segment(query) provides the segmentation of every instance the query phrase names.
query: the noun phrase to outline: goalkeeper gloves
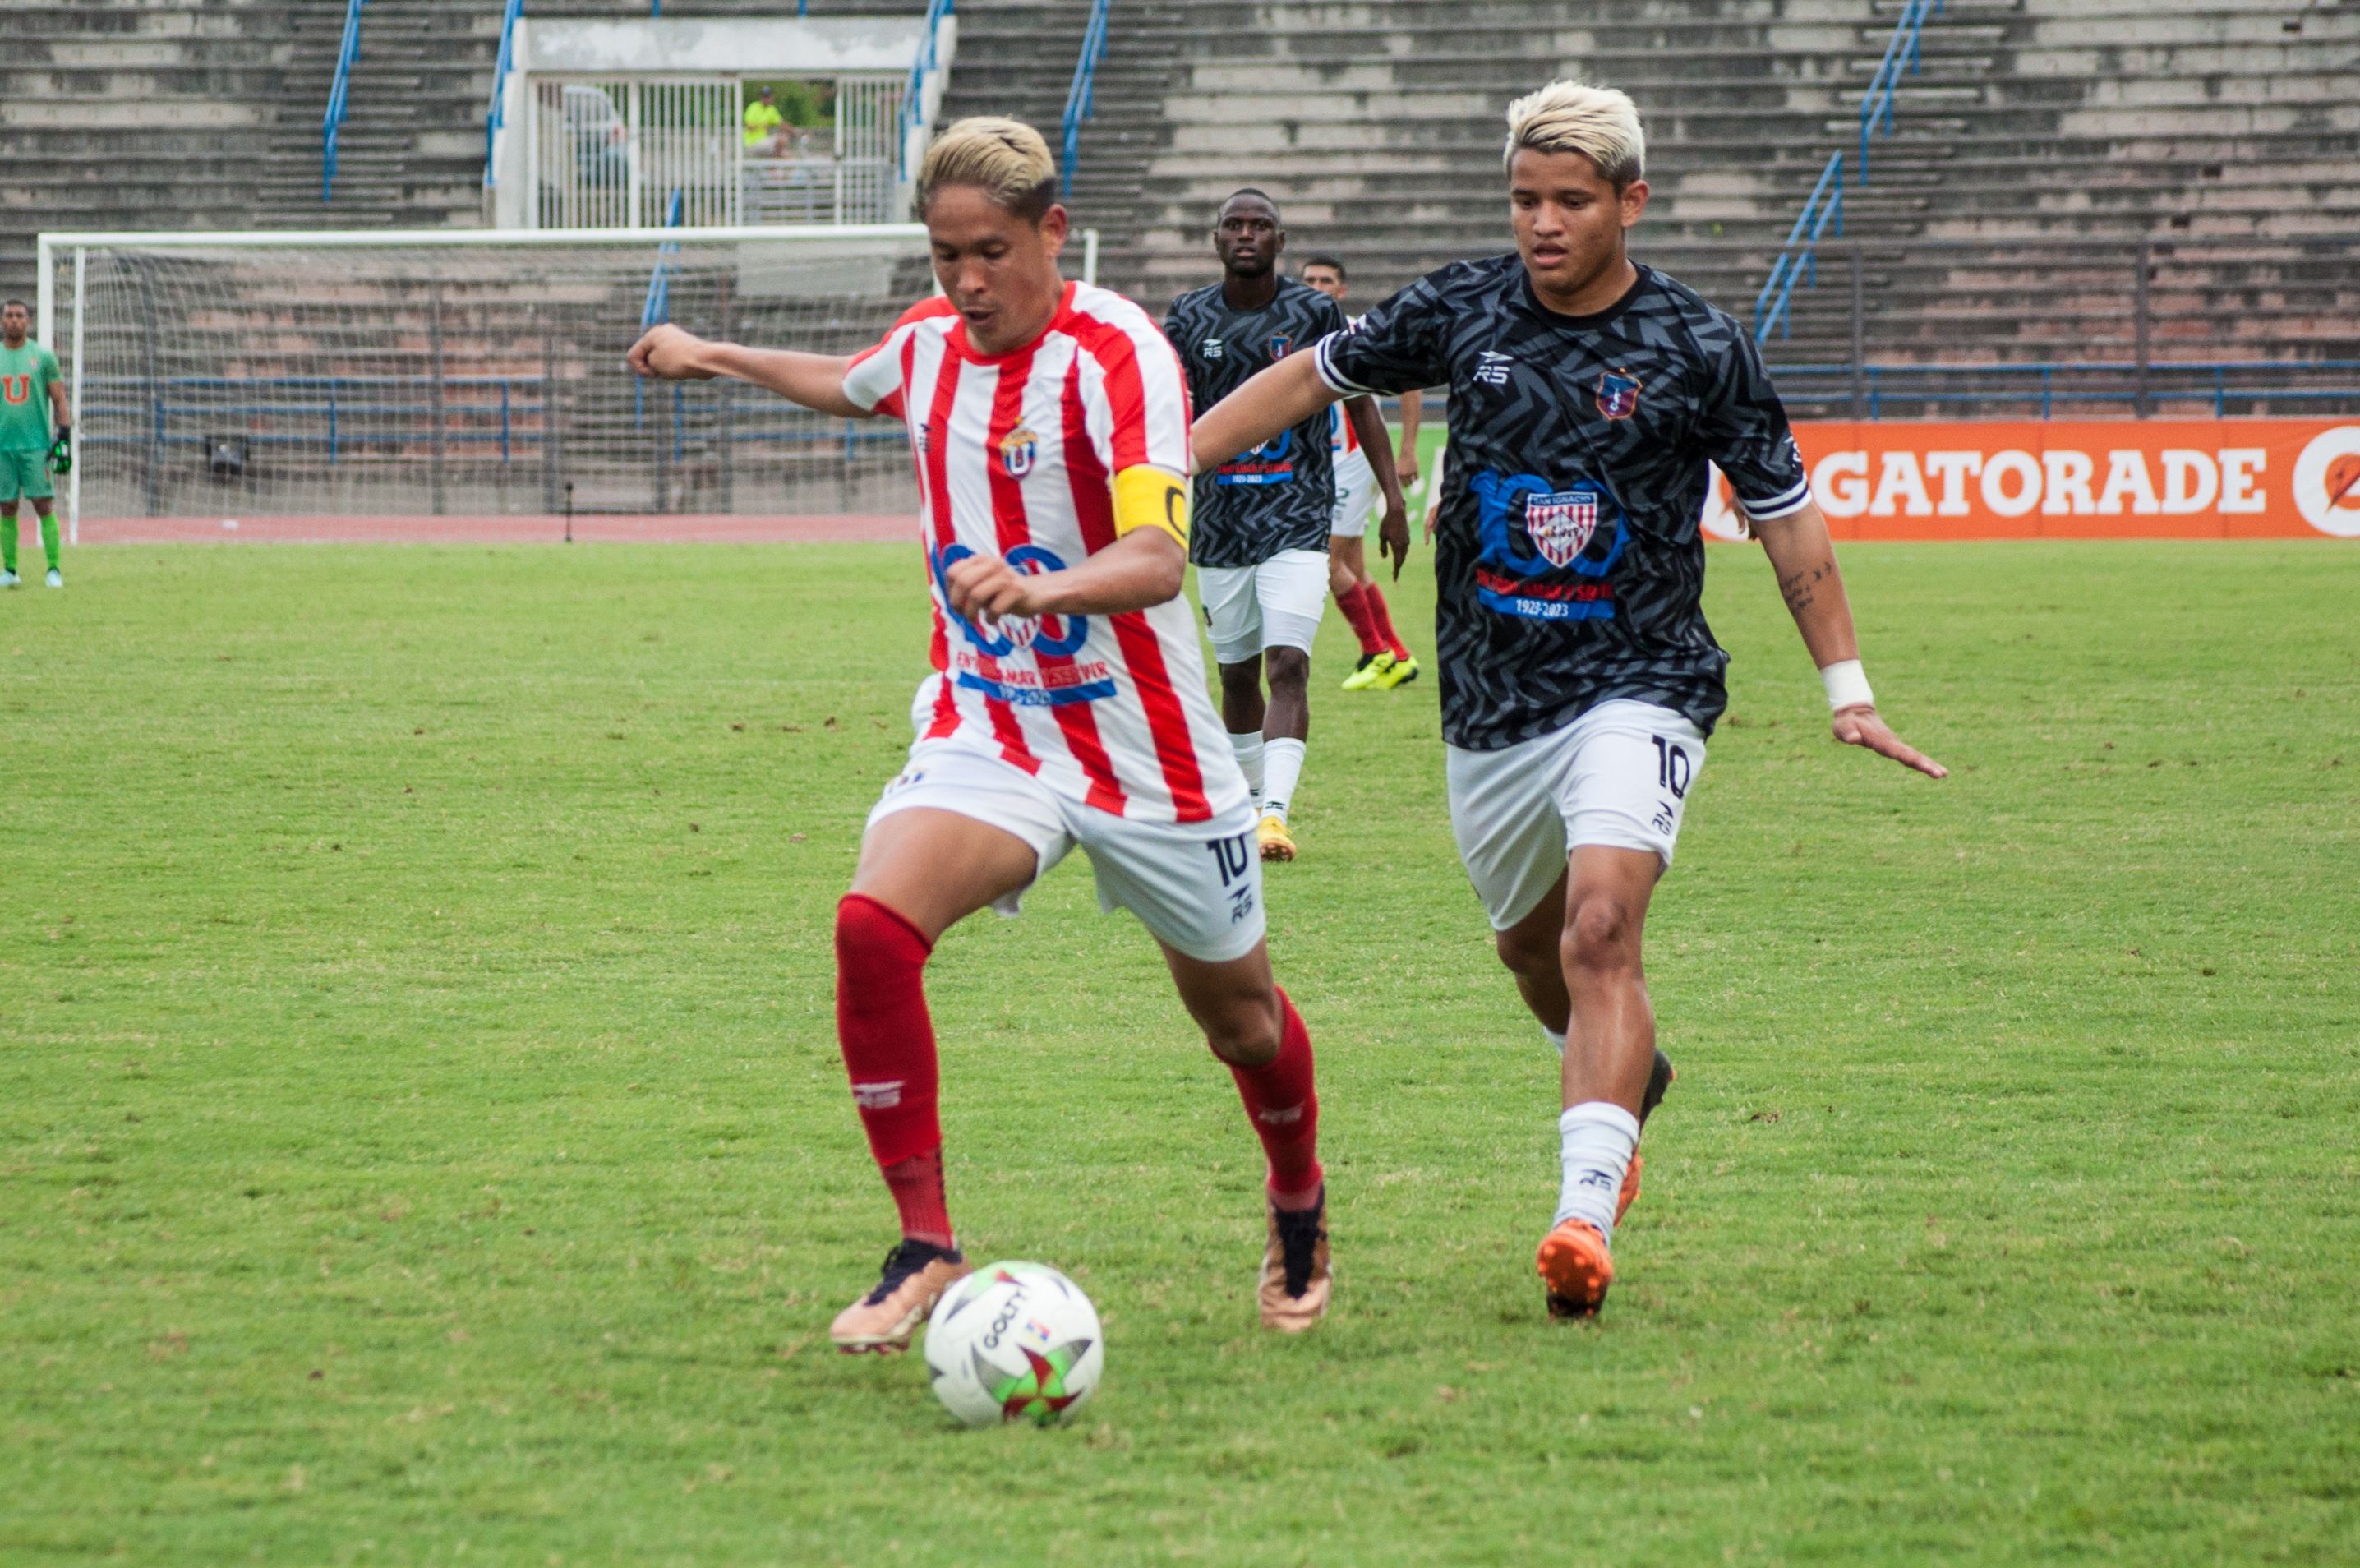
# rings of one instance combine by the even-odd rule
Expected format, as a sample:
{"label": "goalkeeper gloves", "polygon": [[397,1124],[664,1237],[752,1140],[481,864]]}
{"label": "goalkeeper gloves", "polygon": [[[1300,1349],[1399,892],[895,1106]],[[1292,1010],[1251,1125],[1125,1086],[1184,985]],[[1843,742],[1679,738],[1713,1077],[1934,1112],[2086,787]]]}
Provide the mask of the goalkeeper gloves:
{"label": "goalkeeper gloves", "polygon": [[67,425],[57,428],[55,438],[47,456],[47,466],[53,475],[62,477],[71,474],[72,464],[71,431]]}

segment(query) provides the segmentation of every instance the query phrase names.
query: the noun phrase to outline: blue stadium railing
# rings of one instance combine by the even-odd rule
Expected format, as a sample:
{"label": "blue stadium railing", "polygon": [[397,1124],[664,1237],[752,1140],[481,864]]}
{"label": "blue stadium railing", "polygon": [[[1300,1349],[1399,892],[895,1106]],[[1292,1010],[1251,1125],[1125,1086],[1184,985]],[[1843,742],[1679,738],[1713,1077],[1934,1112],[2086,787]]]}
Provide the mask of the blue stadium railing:
{"label": "blue stadium railing", "polygon": [[[1798,278],[1816,287],[1815,247],[1832,220],[1835,235],[1841,236],[1841,189],[1844,155],[1840,151],[1830,158],[1755,302],[1754,336],[1765,342],[1774,329],[1786,334],[1791,327],[1790,299]],[[1941,11],[1944,0],[1907,0],[1892,37],[1863,97],[1859,114],[1859,144],[1853,181],[1856,188],[1867,184],[1871,134],[1879,127],[1888,136],[1894,133],[1894,101],[1904,68],[1912,75],[1918,72],[1922,28],[1927,19]]]}
{"label": "blue stadium railing", "polygon": [[1061,196],[1070,199],[1081,126],[1094,114],[1094,72],[1107,45],[1109,0],[1095,0],[1064,111],[1062,151]]}
{"label": "blue stadium railing", "polygon": [[329,202],[337,168],[340,132],[347,109],[351,72],[358,55],[361,15],[365,0],[349,0],[344,33],[327,107],[323,118],[323,142],[322,197],[323,203]]}
{"label": "blue stadium railing", "polygon": [[905,183],[914,181],[916,170],[910,165],[913,133],[924,114],[923,100],[923,83],[928,73],[938,69],[941,29],[945,19],[955,15],[955,0],[930,0],[919,49],[907,82],[901,110],[901,179]]}
{"label": "blue stadium railing", "polygon": [[[415,453],[438,406],[429,376],[94,378],[86,379],[82,443],[86,447],[203,448],[229,424],[254,447],[303,448],[323,453],[329,464]],[[1901,404],[1908,419],[1955,408],[1962,418],[1994,406],[2037,407],[2041,419],[2075,407],[2120,407],[2142,396],[2128,383],[2138,368],[2132,361],[2005,365],[1865,365],[1852,417],[1878,420]],[[2334,403],[2360,412],[2360,360],[2151,363],[2145,397],[2153,404],[2211,405],[2212,414]],[[562,416],[544,377],[449,376],[441,404],[446,445],[455,456],[506,464],[541,448]],[[739,403],[727,422],[711,420],[709,408],[684,403],[675,413],[670,459],[683,461],[694,445],[838,447],[847,462],[872,446],[890,446],[906,439],[897,424],[825,421],[781,403]],[[1847,364],[1773,367],[1782,396],[1797,412],[1827,418],[1853,400],[1854,368]],[[2294,384],[2322,375],[2343,378],[2342,387]]]}
{"label": "blue stadium railing", "polygon": [[496,186],[497,175],[495,162],[497,135],[504,126],[505,84],[514,62],[514,35],[522,9],[522,0],[506,0],[500,40],[486,120],[486,151],[484,185],[487,190]]}
{"label": "blue stadium railing", "polygon": [[[323,453],[329,466],[419,446],[437,408],[430,377],[169,378],[157,383],[152,400],[144,378],[86,378],[84,423],[102,427],[113,422],[144,427],[137,433],[114,434],[101,428],[78,438],[84,447],[205,448],[232,422],[252,422],[270,428],[233,433],[252,447],[308,448]],[[442,386],[469,396],[439,403],[446,423],[444,442],[453,454],[508,464],[548,441],[558,411],[549,381],[538,375],[447,377]],[[697,442],[756,445],[790,444],[842,449],[847,462],[862,448],[906,441],[901,427],[869,429],[865,422],[842,421],[842,430],[788,405],[740,404],[728,429],[696,433]],[[691,435],[685,420],[675,420],[672,457],[686,456]]]}

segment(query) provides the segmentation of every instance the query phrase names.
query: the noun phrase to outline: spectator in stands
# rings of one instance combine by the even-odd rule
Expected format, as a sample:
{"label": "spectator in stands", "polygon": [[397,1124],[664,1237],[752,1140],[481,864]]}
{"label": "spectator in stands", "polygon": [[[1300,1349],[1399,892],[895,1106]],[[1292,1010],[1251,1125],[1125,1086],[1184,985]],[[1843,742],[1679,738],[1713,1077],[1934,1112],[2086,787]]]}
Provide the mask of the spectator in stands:
{"label": "spectator in stands", "polygon": [[784,116],[776,104],[774,88],[766,85],[760,89],[758,101],[746,108],[744,118],[743,140],[748,153],[775,158],[787,156],[792,149],[791,137],[784,126]]}

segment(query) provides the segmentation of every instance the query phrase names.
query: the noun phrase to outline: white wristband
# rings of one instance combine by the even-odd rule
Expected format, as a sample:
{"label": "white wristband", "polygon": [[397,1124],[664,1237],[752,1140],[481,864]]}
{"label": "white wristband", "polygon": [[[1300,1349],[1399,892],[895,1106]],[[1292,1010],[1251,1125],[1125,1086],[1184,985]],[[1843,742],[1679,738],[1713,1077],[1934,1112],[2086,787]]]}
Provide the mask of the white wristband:
{"label": "white wristband", "polygon": [[1856,706],[1873,706],[1874,698],[1860,659],[1837,662],[1819,670],[1831,712]]}

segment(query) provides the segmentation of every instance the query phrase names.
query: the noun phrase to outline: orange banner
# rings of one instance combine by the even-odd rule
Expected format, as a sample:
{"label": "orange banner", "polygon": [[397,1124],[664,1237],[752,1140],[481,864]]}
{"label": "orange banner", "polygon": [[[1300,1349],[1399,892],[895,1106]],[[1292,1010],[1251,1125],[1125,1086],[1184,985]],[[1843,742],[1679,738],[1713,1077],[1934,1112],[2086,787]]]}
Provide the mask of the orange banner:
{"label": "orange banner", "polygon": [[[2299,420],[1808,422],[1794,426],[1816,499],[1838,540],[1946,540],[2050,538],[2360,537],[2360,423]],[[1726,483],[1716,474],[1704,526],[1716,538],[1740,537]]]}

